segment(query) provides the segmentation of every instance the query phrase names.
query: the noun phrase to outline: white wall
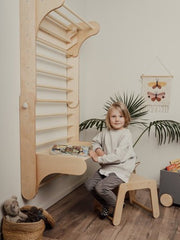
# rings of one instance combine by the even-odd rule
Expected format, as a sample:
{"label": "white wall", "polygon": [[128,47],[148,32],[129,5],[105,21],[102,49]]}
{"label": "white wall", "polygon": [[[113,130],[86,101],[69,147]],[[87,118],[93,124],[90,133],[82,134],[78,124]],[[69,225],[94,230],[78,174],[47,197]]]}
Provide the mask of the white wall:
{"label": "white wall", "polygon": [[19,110],[18,103],[19,105],[19,88],[20,84],[19,79],[19,24],[18,13],[19,9],[18,4],[18,1],[0,1],[0,27],[1,31],[0,44],[0,67],[1,71],[0,88],[0,147],[0,190],[1,194],[0,199],[0,205],[2,201],[13,194],[20,195],[20,172],[19,149],[19,118],[18,114]]}
{"label": "white wall", "polygon": [[[179,0],[116,0],[112,1],[104,0],[73,0],[68,0],[66,5],[70,6],[87,20],[96,20],[100,25],[101,29],[99,34],[91,38],[85,42],[81,49],[80,73],[81,89],[80,93],[81,107],[81,121],[93,117],[104,117],[103,105],[109,97],[118,92],[122,92],[126,91],[139,93],[141,86],[139,78],[141,74],[168,74],[157,61],[156,56],[158,56],[174,76],[172,87],[171,103],[169,112],[152,114],[148,117],[152,119],[172,119],[180,121],[180,114],[179,107],[180,97],[179,92],[180,84],[179,51],[180,35],[179,30],[180,17],[179,12],[180,4]],[[23,204],[20,193],[20,160],[19,137],[19,97],[20,91],[19,60],[19,11],[18,0],[1,0],[0,5],[0,27],[1,31],[0,46],[0,66],[1,70],[0,91],[0,144],[1,148],[0,155],[0,204],[12,195],[17,195],[21,204]],[[180,158],[180,151],[179,144],[172,144],[159,147],[153,137],[149,138],[146,135],[140,142],[135,149],[139,158],[142,162],[139,171],[142,174],[159,180],[159,170],[165,166],[170,159]],[[41,189],[35,199],[27,204],[34,204],[46,208],[62,197],[83,181],[83,177],[77,177],[65,176],[58,179]],[[90,139],[95,133],[95,131],[87,131],[81,134],[83,139]],[[92,172],[94,165],[92,162],[89,167]],[[134,137],[139,134],[133,128]]]}
{"label": "white wall", "polygon": [[[87,18],[95,19],[100,25],[101,29],[99,34],[95,36],[85,43],[82,48],[81,65],[81,93],[80,91],[81,101],[81,121],[95,117],[101,118],[105,112],[103,108],[104,103],[112,96],[116,93],[130,92],[141,93],[141,84],[140,77],[142,74],[146,75],[150,74],[155,75],[169,75],[168,71],[174,76],[172,83],[171,96],[169,112],[165,113],[159,112],[149,114],[148,118],[152,121],[159,119],[172,119],[180,122],[180,97],[179,93],[180,85],[180,70],[179,66],[180,58],[180,34],[179,27],[180,19],[179,10],[180,4],[179,0],[115,0],[113,1],[101,0],[86,1],[86,8]],[[165,167],[171,159],[180,158],[180,145],[176,143],[159,146],[153,136],[149,138],[146,134],[135,147],[136,152],[141,164],[138,168],[138,172],[145,176],[155,178],[159,183],[159,170]],[[92,137],[95,131],[87,131],[81,134],[84,138],[88,139]],[[141,129],[132,129],[134,140],[140,133]],[[168,69],[167,72],[162,64]],[[161,65],[158,58],[162,63]]]}

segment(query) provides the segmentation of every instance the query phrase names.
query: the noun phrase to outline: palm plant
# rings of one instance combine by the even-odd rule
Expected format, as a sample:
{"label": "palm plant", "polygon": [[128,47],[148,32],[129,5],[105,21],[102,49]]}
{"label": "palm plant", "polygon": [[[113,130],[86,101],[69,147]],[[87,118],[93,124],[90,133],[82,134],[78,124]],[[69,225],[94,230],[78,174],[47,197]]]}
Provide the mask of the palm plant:
{"label": "palm plant", "polygon": [[[144,125],[145,127],[146,123],[145,120],[141,119],[141,117],[145,116],[147,113],[148,112],[144,109],[146,108],[145,101],[143,97],[138,95],[136,97],[134,94],[130,94],[130,96],[124,93],[123,96],[119,95],[115,95],[114,97],[110,97],[110,98],[106,103],[104,106],[104,110],[107,112],[109,108],[113,102],[123,102],[127,107],[131,116],[131,122],[130,124]],[[98,130],[102,131],[102,129],[106,127],[105,120],[105,118],[101,119],[97,118],[92,118],[82,122],[80,125],[80,131],[82,131],[82,130],[95,127]]]}
{"label": "palm plant", "polygon": [[[135,96],[134,94],[130,94],[130,95],[124,93],[121,97],[121,95],[115,95],[114,97],[110,97],[110,99],[106,102],[104,106],[104,110],[107,112],[112,103],[120,101],[124,103],[127,107],[131,116],[131,122],[130,124],[143,126],[145,128],[135,142],[134,147],[140,139],[147,131],[150,136],[150,132],[154,126],[154,134],[156,138],[157,136],[158,142],[159,144],[163,144],[167,142],[169,143],[174,141],[179,142],[180,138],[180,123],[173,120],[159,120],[153,121],[148,124],[146,119],[141,118],[144,117],[148,112],[146,109],[145,99],[141,96],[139,95]],[[102,131],[102,129],[106,127],[105,120],[105,119],[94,118],[83,121],[80,125],[80,131],[86,129],[95,127],[98,130]]]}

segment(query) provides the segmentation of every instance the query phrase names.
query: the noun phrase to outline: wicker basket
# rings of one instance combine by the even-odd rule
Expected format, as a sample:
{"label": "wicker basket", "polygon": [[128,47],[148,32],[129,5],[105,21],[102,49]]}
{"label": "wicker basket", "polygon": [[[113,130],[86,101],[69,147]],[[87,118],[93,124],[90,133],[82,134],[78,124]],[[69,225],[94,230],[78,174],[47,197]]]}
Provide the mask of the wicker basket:
{"label": "wicker basket", "polygon": [[7,221],[5,217],[3,219],[2,229],[3,237],[4,240],[42,240],[43,233],[45,229],[45,225],[43,220],[37,221],[39,222],[25,223],[14,223]]}

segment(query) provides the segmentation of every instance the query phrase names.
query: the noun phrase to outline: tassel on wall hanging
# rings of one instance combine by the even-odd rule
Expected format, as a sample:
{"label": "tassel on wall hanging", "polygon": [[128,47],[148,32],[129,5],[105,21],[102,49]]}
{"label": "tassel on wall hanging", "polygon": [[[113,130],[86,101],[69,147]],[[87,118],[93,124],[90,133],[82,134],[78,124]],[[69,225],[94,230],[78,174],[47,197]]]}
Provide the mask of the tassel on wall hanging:
{"label": "tassel on wall hanging", "polygon": [[172,75],[157,76],[147,75],[141,75],[142,83],[142,93],[145,98],[148,109],[153,112],[168,112],[169,108],[170,100],[171,84],[173,77]]}

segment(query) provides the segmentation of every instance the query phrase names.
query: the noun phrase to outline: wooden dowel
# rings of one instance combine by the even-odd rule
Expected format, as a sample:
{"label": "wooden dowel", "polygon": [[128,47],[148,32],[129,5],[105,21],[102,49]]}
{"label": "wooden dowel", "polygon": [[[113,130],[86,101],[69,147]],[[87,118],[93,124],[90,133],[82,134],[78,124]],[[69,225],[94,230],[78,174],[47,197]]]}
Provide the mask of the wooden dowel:
{"label": "wooden dowel", "polygon": [[40,26],[39,29],[44,32],[48,34],[57,39],[66,43],[71,43],[71,40],[57,34],[44,27]]}
{"label": "wooden dowel", "polygon": [[37,69],[37,73],[39,73],[53,76],[61,78],[65,78],[67,80],[72,80],[72,78],[65,76],[67,75],[62,75],[57,73],[49,72],[51,71],[46,71],[39,69]]}
{"label": "wooden dowel", "polygon": [[72,101],[62,100],[48,99],[37,99],[36,102],[46,103],[44,102],[53,103],[62,103],[65,104],[63,103],[68,104],[72,103]]}
{"label": "wooden dowel", "polygon": [[46,19],[54,23],[60,27],[65,29],[63,30],[72,30],[70,26],[69,28],[69,26],[65,24],[61,21],[60,20],[55,18],[54,16],[49,15],[45,17],[47,18]]}
{"label": "wooden dowel", "polygon": [[44,142],[36,144],[36,147],[41,147],[39,146],[47,145],[51,143],[58,142],[59,141],[68,140],[74,136],[70,136],[68,137],[64,137],[56,139],[49,141]]}
{"label": "wooden dowel", "polygon": [[70,55],[67,50],[61,47],[59,47],[59,46],[52,43],[48,41],[38,37],[37,39],[37,43],[38,42],[52,48],[57,50],[67,55],[67,56],[71,56]]}
{"label": "wooden dowel", "polygon": [[57,10],[55,10],[55,12],[69,22],[78,28],[78,29],[83,30],[79,25],[74,22],[62,13]]}
{"label": "wooden dowel", "polygon": [[84,20],[76,13],[69,8],[64,4],[63,3],[63,7],[72,14],[76,17],[81,21],[86,24],[89,28],[93,29],[93,26]]}
{"label": "wooden dowel", "polygon": [[37,132],[49,131],[63,128],[68,128],[74,126],[72,125],[65,125],[63,126],[57,126],[46,128],[36,129],[36,133]]}
{"label": "wooden dowel", "polygon": [[46,60],[54,63],[57,64],[65,66],[67,68],[72,68],[73,66],[61,61],[55,59],[50,57],[45,56],[41,54],[39,54],[35,55],[39,58],[43,58],[41,59]]}
{"label": "wooden dowel", "polygon": [[72,89],[64,88],[57,87],[45,85],[37,84],[36,86],[40,88],[44,88],[56,90],[68,92],[72,92],[73,90]]}
{"label": "wooden dowel", "polygon": [[42,118],[57,117],[67,117],[72,115],[73,114],[61,113],[53,113],[49,114],[38,114],[37,113],[36,118]]}
{"label": "wooden dowel", "polygon": [[153,76],[149,75],[141,75],[142,80],[144,78],[173,78],[173,76],[172,75],[162,76],[164,75],[157,76],[159,75],[151,75]]}

